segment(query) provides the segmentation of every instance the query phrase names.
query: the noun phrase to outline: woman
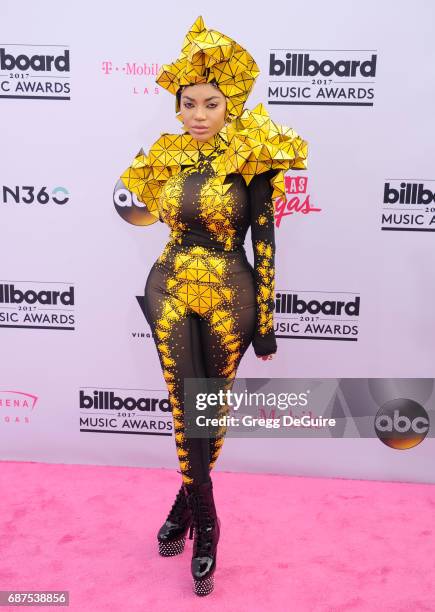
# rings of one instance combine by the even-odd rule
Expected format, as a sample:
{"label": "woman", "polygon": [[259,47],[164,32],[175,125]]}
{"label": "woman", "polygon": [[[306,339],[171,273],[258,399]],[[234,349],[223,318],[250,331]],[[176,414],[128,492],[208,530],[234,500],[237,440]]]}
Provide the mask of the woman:
{"label": "woman", "polygon": [[[249,53],[234,41],[218,32],[205,27],[202,17],[198,17],[185,39],[181,54],[174,63],[161,66],[156,82],[176,95],[176,110],[185,130],[183,134],[163,134],[151,147],[147,156],[141,150],[121,178],[146,206],[150,214],[171,228],[170,239],[149,273],[145,290],[145,313],[156,345],[172,408],[177,453],[181,470],[182,484],[167,519],[158,533],[159,551],[165,557],[183,552],[188,529],[190,540],[195,533],[191,566],[195,594],[204,595],[213,590],[220,522],[217,517],[210,474],[222,447],[226,428],[219,428],[209,439],[185,436],[184,378],[221,380],[223,389],[230,389],[242,357],[251,343],[257,357],[263,360],[271,359],[277,350],[273,321],[274,299],[274,198],[284,194],[283,172],[290,168],[306,169],[307,144],[292,129],[276,125],[260,103],[252,112],[242,108],[260,71]],[[254,255],[254,268],[247,260],[243,244],[250,226]],[[223,414],[226,407],[219,407],[215,416]]]}

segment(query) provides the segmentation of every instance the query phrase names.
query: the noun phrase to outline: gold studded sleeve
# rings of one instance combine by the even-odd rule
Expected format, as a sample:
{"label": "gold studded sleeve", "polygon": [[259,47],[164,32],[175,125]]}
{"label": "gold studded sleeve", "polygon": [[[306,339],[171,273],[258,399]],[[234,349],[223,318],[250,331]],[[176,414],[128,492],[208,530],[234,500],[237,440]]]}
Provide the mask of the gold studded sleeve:
{"label": "gold studded sleeve", "polygon": [[158,201],[162,186],[168,176],[161,177],[157,174],[154,165],[150,160],[149,156],[146,155],[143,149],[140,149],[129,167],[123,173],[120,177],[127,189],[136,195],[139,201],[143,203],[150,214],[151,223],[159,220],[163,223],[158,205]]}
{"label": "gold studded sleeve", "polygon": [[250,208],[252,247],[253,245],[256,301],[256,326],[254,338],[252,343],[256,355],[261,356],[277,352],[277,345],[275,336],[273,314],[275,306],[275,232],[274,203],[272,198],[273,188],[270,181],[278,171],[270,170],[263,173],[255,175],[248,185]]}

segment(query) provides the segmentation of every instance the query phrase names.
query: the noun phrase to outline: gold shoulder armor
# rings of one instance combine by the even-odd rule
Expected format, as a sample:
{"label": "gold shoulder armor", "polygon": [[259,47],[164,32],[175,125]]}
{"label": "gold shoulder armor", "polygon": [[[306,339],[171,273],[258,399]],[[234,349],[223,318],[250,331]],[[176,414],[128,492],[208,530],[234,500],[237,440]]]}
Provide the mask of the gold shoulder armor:
{"label": "gold shoulder armor", "polygon": [[220,174],[228,174],[234,172],[242,173],[247,185],[255,175],[271,169],[277,169],[277,173],[271,181],[273,188],[273,198],[285,195],[284,186],[284,173],[289,169],[307,169],[307,163],[308,143],[304,140],[290,127],[279,125],[272,121],[265,106],[260,103],[252,110],[245,109],[242,115],[225,128],[228,146],[223,155],[214,162],[215,170]]}

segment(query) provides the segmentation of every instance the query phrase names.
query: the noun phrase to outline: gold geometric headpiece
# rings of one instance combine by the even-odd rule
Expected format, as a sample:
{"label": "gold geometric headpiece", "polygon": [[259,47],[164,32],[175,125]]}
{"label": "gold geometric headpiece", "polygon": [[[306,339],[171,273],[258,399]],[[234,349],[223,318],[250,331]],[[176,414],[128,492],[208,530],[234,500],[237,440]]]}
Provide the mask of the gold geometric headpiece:
{"label": "gold geometric headpiece", "polygon": [[[244,105],[260,72],[258,67],[252,56],[234,40],[217,31],[206,28],[202,16],[198,16],[185,38],[180,56],[172,63],[162,65],[156,78],[156,82],[171,93],[176,94],[180,87],[201,83],[215,82],[227,99],[227,119],[231,121],[242,114]],[[180,110],[177,98],[176,103],[176,113]]]}

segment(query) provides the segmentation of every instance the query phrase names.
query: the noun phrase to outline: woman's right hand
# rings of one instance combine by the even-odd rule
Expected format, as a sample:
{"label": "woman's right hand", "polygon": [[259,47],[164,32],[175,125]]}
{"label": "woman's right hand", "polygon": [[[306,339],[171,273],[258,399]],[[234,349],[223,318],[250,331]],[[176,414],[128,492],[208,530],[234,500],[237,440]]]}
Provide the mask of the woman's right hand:
{"label": "woman's right hand", "polygon": [[263,360],[264,361],[273,359],[273,358],[275,354],[276,353],[272,353],[268,355],[258,356],[257,356],[258,358]]}

